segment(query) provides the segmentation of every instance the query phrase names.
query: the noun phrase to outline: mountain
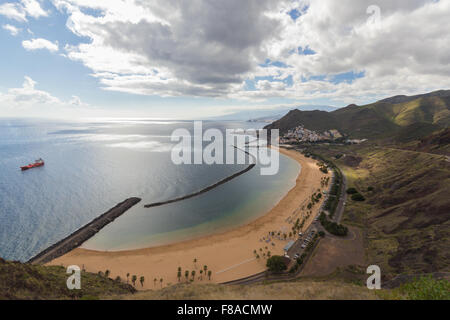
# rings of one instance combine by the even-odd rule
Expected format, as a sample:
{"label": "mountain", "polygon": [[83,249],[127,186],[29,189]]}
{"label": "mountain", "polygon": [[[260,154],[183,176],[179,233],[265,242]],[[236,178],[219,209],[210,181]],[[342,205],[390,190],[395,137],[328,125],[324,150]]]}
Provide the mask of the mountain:
{"label": "mountain", "polygon": [[290,129],[302,125],[307,129],[321,132],[330,129],[335,129],[352,138],[385,139],[407,142],[427,135],[450,126],[450,90],[443,90],[422,95],[409,97],[405,96],[398,96],[386,99],[364,106],[350,105],[332,112],[314,111],[306,111],[293,110],[279,120],[265,127],[268,129],[279,129],[281,134],[285,133]]}
{"label": "mountain", "polygon": [[441,154],[447,155],[450,154],[450,127],[445,129],[437,132],[427,136],[412,144],[407,148],[415,151],[428,153]]}
{"label": "mountain", "polygon": [[414,100],[425,97],[425,96],[432,97],[445,97],[450,95],[450,90],[441,90],[430,93],[418,95],[410,96],[400,95],[389,98],[384,99],[379,101],[379,102],[386,103],[395,104],[408,102]]}
{"label": "mountain", "polygon": [[[282,107],[283,108],[265,109],[261,109],[243,110],[222,116],[210,118],[207,120],[212,120],[223,121],[227,120],[242,121],[250,121],[271,122],[279,119],[295,107],[288,108]],[[318,110],[327,111],[331,112],[337,109],[335,107],[318,105],[303,105],[296,108],[304,111],[311,110]]]}

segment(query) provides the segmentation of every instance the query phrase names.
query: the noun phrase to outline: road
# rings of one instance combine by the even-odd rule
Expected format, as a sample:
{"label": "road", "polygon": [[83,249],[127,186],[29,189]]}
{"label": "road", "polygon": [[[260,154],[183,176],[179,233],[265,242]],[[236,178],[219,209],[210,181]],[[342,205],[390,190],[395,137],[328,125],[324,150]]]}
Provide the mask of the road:
{"label": "road", "polygon": [[[293,245],[288,251],[288,256],[293,260],[296,253],[300,257],[304,252],[306,250],[301,248],[304,241],[311,233],[314,229],[316,235],[320,231],[324,231],[327,237],[335,237],[327,232],[321,225],[319,221],[313,221],[307,229],[303,234],[303,236],[298,238]],[[266,280],[274,281],[281,280],[287,280],[298,277],[300,273],[294,276],[289,274],[283,275],[272,276],[268,278],[266,276],[266,272],[262,272],[248,277],[224,283],[222,284],[228,284],[232,285],[237,284],[244,285],[251,284],[260,282]],[[342,183],[341,194],[339,198],[339,202],[337,206],[333,220],[337,223],[340,223],[343,213],[345,209],[345,204],[347,200],[347,180],[344,174],[342,172]],[[354,234],[347,236],[354,238]],[[302,263],[306,264],[306,260]],[[320,213],[319,213],[316,218],[317,218]]]}
{"label": "road", "polygon": [[[318,221],[314,221],[308,228],[304,233],[303,236],[296,240],[294,244],[288,252],[288,255],[292,260],[297,253],[300,257],[304,253],[304,249],[301,248],[304,240],[309,236],[314,229],[316,232],[323,231],[329,236],[331,235],[324,229]],[[341,193],[339,197],[339,201],[335,213],[332,220],[339,224],[342,218],[345,209],[345,205],[347,200],[347,192],[346,194],[347,186],[347,180],[344,174],[341,171],[342,175],[342,184]],[[318,215],[321,213],[319,211]]]}
{"label": "road", "polygon": [[385,149],[394,151],[398,151],[411,153],[422,154],[431,156],[439,158],[443,158],[448,162],[450,162],[450,156],[445,155],[441,154],[430,153],[426,152],[411,150],[406,149],[402,149],[387,147],[382,147],[378,146],[375,148],[381,149]]}
{"label": "road", "polygon": [[342,183],[341,194],[339,200],[333,219],[335,222],[339,224],[342,218],[343,213],[345,209],[345,205],[347,201],[347,191],[346,193],[347,187],[347,180],[344,174],[342,172]]}

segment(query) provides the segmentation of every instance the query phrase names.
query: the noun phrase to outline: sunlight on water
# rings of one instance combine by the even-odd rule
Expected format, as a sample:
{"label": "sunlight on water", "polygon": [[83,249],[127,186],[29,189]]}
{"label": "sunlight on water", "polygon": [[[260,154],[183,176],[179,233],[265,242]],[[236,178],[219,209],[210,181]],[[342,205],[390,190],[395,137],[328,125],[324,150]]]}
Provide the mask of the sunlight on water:
{"label": "sunlight on water", "polygon": [[[281,156],[280,173],[272,177],[260,176],[258,167],[232,181],[196,198],[158,208],[144,209],[143,204],[153,202],[162,201],[192,193],[243,169],[246,165],[173,165],[170,159],[171,142],[170,137],[173,130],[180,127],[192,129],[192,122],[180,121],[133,121],[82,123],[32,122],[23,120],[0,120],[0,166],[0,254],[3,258],[25,260],[71,233],[125,199],[134,196],[141,197],[143,201],[105,228],[86,243],[86,247],[104,250],[118,250],[151,246],[190,238],[242,224],[267,212],[294,184],[299,168],[298,163]],[[247,128],[256,125],[242,122],[210,122],[205,124],[205,128]],[[41,157],[47,162],[44,167],[22,172],[18,168]]]}

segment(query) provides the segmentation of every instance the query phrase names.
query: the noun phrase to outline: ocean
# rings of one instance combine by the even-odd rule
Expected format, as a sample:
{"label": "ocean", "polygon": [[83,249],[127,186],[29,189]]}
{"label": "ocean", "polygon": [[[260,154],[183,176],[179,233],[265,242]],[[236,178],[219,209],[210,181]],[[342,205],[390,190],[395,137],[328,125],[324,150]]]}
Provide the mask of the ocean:
{"label": "ocean", "polygon": [[[47,247],[65,237],[128,197],[139,197],[143,200],[82,245],[86,249],[113,251],[143,248],[171,243],[214,233],[244,224],[259,217],[271,209],[295,184],[301,166],[290,158],[280,155],[280,170],[275,176],[264,176],[260,174],[260,165],[233,180],[197,197],[155,208],[144,208],[144,204],[168,200],[195,192],[244,169],[247,165],[242,164],[218,165],[175,165],[171,160],[171,150],[175,144],[170,138],[174,129],[183,128],[193,132],[193,121],[131,120],[96,120],[80,122],[68,122],[49,120],[0,119],[0,258],[25,261]],[[260,129],[264,124],[241,122],[209,122],[203,122],[204,129],[216,128],[223,132],[227,129]],[[32,162],[38,158],[45,159],[45,166],[22,172],[19,167]]]}

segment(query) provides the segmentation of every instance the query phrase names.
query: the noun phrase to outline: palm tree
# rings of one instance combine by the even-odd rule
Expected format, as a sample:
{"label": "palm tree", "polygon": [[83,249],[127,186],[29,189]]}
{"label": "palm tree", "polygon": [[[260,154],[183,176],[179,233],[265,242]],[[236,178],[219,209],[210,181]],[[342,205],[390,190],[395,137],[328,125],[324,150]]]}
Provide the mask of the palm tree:
{"label": "palm tree", "polygon": [[110,274],[110,270],[106,270],[105,273],[105,277],[109,277]]}
{"label": "palm tree", "polygon": [[180,282],[181,274],[182,276],[181,270],[178,270],[177,276],[178,280],[178,282]]}
{"label": "palm tree", "polygon": [[212,272],[210,269],[208,272],[209,281],[211,278]]}
{"label": "palm tree", "polygon": [[132,279],[133,286],[135,286],[135,282],[137,281],[137,277],[138,276],[134,275],[133,274]]}
{"label": "palm tree", "polygon": [[127,278],[127,285],[129,283],[129,279],[130,273],[128,273],[126,274]]}
{"label": "palm tree", "polygon": [[201,270],[199,271],[200,275],[200,280],[202,280],[202,278],[203,270]]}
{"label": "palm tree", "polygon": [[115,279],[116,282],[121,282],[121,277],[119,276],[118,275]]}
{"label": "palm tree", "polygon": [[143,287],[144,282],[145,280],[144,276],[141,276],[140,279],[141,286]]}
{"label": "palm tree", "polygon": [[185,276],[187,282],[189,275],[189,271],[187,270],[185,272]]}
{"label": "palm tree", "polygon": [[197,267],[196,266],[197,260],[195,257],[193,261],[194,265],[195,270]]}
{"label": "palm tree", "polygon": [[195,275],[196,273],[194,269],[191,273],[192,278],[194,281],[195,277]]}
{"label": "palm tree", "polygon": [[154,286],[156,286],[157,278],[154,278]]}
{"label": "palm tree", "polygon": [[208,268],[207,265],[204,265],[203,268],[205,276]]}
{"label": "palm tree", "polygon": [[268,250],[267,257],[270,258],[271,254],[270,250],[269,252]]}
{"label": "palm tree", "polygon": [[160,278],[160,283],[162,289],[163,278]]}

